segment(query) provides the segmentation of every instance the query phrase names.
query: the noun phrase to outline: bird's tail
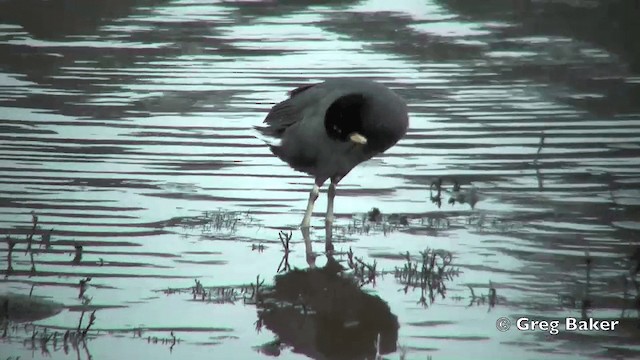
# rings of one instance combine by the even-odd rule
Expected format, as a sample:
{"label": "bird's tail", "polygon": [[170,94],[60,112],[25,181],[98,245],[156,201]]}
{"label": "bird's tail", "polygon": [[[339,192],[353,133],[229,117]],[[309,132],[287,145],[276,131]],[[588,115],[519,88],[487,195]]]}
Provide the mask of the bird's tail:
{"label": "bird's tail", "polygon": [[281,146],[281,139],[272,135],[268,127],[260,126],[253,126],[252,130],[253,136],[262,141],[271,147],[277,147]]}

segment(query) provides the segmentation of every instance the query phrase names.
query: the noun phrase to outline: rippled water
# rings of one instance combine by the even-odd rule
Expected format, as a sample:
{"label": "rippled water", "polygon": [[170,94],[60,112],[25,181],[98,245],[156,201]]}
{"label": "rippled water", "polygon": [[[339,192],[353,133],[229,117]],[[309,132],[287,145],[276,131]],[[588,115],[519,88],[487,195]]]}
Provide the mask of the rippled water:
{"label": "rippled water", "polygon": [[[303,239],[297,230],[312,182],[274,157],[251,130],[293,87],[335,76],[367,77],[383,82],[408,100],[412,125],[406,137],[387,153],[357,167],[339,184],[336,205],[335,250],[352,253],[366,264],[375,263],[380,276],[360,289],[385,301],[399,322],[397,349],[384,358],[426,359],[481,358],[579,358],[592,357],[633,358],[639,356],[637,256],[640,196],[640,77],[629,70],[628,60],[576,34],[546,33],[509,5],[478,16],[455,1],[404,1],[240,2],[124,0],[102,5],[70,1],[0,1],[0,229],[16,243],[9,265],[7,239],[0,262],[4,277],[0,291],[43,297],[65,305],[57,315],[34,321],[35,328],[13,323],[2,343],[2,357],[41,358],[201,358],[254,359],[276,354],[288,359],[332,357],[314,351],[311,340],[287,340],[283,330],[267,320],[258,332],[260,306],[250,299],[257,275],[269,289],[284,253],[278,233],[292,230],[290,266],[306,269]],[[496,329],[497,318],[561,319],[583,315],[622,322],[614,332],[501,332]],[[451,255],[450,263],[435,257],[442,271],[425,290],[408,285],[401,270],[408,260],[422,265],[420,251]],[[83,328],[94,309],[96,318],[85,344],[66,353],[61,344],[62,332],[75,329],[84,308]],[[316,252],[323,249],[324,192],[316,204],[312,235]],[[39,218],[33,242],[33,263],[26,250],[34,213]],[[57,346],[39,341],[44,331],[60,333]],[[361,221],[374,206],[382,212],[381,222]],[[442,181],[441,205],[435,197],[438,179]],[[39,242],[51,230],[50,249]],[[88,279],[86,291],[79,295],[79,281]],[[463,190],[452,194],[456,181]],[[346,266],[347,255],[336,257]]]}

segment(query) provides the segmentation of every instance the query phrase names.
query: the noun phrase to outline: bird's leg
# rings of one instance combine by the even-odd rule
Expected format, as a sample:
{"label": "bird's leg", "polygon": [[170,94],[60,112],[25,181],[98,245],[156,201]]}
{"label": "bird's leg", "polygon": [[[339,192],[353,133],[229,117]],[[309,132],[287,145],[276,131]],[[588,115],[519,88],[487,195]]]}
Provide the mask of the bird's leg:
{"label": "bird's leg", "polygon": [[319,186],[315,183],[310,193],[308,202],[304,217],[301,224],[301,230],[305,244],[307,261],[310,267],[313,267],[315,264],[315,258],[313,254],[312,246],[310,236],[310,224],[311,216],[314,206],[315,202],[319,195]]}
{"label": "bird's leg", "polygon": [[333,212],[334,204],[334,200],[336,193],[337,182],[332,179],[330,186],[329,186],[327,198],[328,198],[327,205],[327,210],[325,220],[325,249],[328,253],[333,251],[334,249],[332,242],[332,235],[334,216]]}
{"label": "bird's leg", "polygon": [[307,206],[304,217],[301,224],[301,228],[308,228],[310,227],[310,223],[311,217],[315,202],[319,195],[319,186],[315,183],[309,195],[308,203]]}

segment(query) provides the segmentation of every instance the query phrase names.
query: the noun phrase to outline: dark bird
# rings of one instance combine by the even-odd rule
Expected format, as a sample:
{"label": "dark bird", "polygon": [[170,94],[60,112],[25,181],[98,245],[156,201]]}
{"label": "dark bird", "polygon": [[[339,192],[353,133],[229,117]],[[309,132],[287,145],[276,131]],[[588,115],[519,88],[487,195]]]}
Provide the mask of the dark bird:
{"label": "dark bird", "polygon": [[[315,183],[310,193],[308,204],[301,226],[303,233],[308,232],[311,214],[321,186],[330,178],[331,182],[328,191],[328,203],[325,221],[327,229],[331,229],[333,221],[333,207],[337,184],[357,165],[387,150],[399,141],[406,133],[408,126],[408,115],[406,103],[401,97],[382,84],[365,79],[347,78],[334,78],[321,83],[304,85],[292,90],[289,98],[279,103],[272,108],[264,120],[265,126],[256,128],[265,136],[274,138],[276,142],[269,143],[271,151],[295,170],[307,173],[315,178]],[[327,251],[333,250],[329,238],[327,238]]]}

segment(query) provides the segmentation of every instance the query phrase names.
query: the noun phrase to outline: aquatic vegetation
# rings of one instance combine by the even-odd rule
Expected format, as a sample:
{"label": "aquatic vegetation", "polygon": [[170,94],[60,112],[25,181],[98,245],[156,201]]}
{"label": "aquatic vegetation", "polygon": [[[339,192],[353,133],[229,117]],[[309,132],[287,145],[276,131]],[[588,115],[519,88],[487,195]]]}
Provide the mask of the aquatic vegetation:
{"label": "aquatic vegetation", "polygon": [[33,238],[35,233],[38,226],[38,216],[32,210],[32,227],[31,231],[27,234],[27,246],[25,251],[25,255],[28,254],[30,258],[31,266],[31,270],[30,270],[32,274],[36,272],[33,250]]}
{"label": "aquatic vegetation", "polygon": [[379,208],[374,207],[369,211],[365,213],[359,213],[353,214],[350,222],[346,225],[334,225],[333,227],[336,237],[344,237],[348,235],[367,235],[379,233],[386,235],[409,225],[409,219],[407,215],[401,214],[383,214]]}
{"label": "aquatic vegetation", "polygon": [[438,178],[431,183],[429,190],[430,191],[429,198],[431,203],[435,204],[438,208],[442,208],[443,192],[449,196],[447,203],[451,205],[460,204],[468,204],[473,210],[476,204],[480,199],[478,189],[474,186],[470,186],[469,189],[463,189],[459,182],[454,179],[453,182],[453,190],[448,190],[443,187],[443,178]]}
{"label": "aquatic vegetation", "polygon": [[448,201],[449,204],[454,205],[457,203],[462,204],[469,204],[472,209],[474,209],[476,204],[480,198],[478,193],[478,189],[474,186],[472,186],[468,189],[462,189],[461,185],[456,181],[454,179],[454,183],[453,190],[449,193],[450,197]]}
{"label": "aquatic vegetation", "polygon": [[241,227],[248,227],[261,226],[256,218],[252,215],[250,211],[232,211],[221,209],[205,211],[200,215],[193,217],[182,217],[170,219],[162,224],[166,227],[177,227],[181,229],[183,236],[188,236],[192,232],[198,232],[200,236],[214,235],[220,233],[233,234]]}
{"label": "aquatic vegetation", "polygon": [[215,211],[206,211],[203,215],[204,219],[209,220],[203,225],[202,232],[204,233],[226,229],[233,231],[240,225],[247,226],[253,223],[253,218],[249,212],[228,211],[219,210]]}
{"label": "aquatic vegetation", "polygon": [[545,136],[544,131],[542,131],[540,137],[539,143],[535,157],[533,162],[535,166],[536,164],[537,166],[540,156],[540,154],[544,145],[545,140]]}
{"label": "aquatic vegetation", "polygon": [[79,280],[79,293],[78,298],[81,299],[85,297],[85,293],[87,289],[88,283],[93,279],[90,277],[86,277],[86,278]]}
{"label": "aquatic vegetation", "polygon": [[155,291],[166,295],[185,294],[190,294],[193,301],[199,301],[214,304],[234,304],[240,301],[250,303],[260,289],[259,288],[264,282],[258,282],[257,285],[251,284],[236,286],[204,286],[198,279],[194,279],[195,285],[191,287],[175,288],[170,287]]}
{"label": "aquatic vegetation", "polygon": [[51,237],[54,230],[53,228],[47,232],[41,235],[40,247],[43,247],[44,245],[45,250],[50,250],[51,248]]}
{"label": "aquatic vegetation", "polygon": [[5,273],[5,277],[8,277],[13,271],[13,250],[16,244],[16,242],[10,238],[11,237],[7,235],[5,239],[5,241],[7,244],[7,268]]}
{"label": "aquatic vegetation", "polygon": [[92,299],[83,298],[82,303],[83,306],[79,320],[77,329],[76,333],[81,335],[83,339],[86,338],[87,334],[89,331],[92,325],[94,325],[96,318],[95,314],[97,310],[93,310],[90,315],[87,325],[83,329],[83,321],[86,311],[86,309]]}
{"label": "aquatic vegetation", "polygon": [[74,247],[75,251],[73,260],[72,261],[73,264],[76,265],[80,264],[82,260],[83,250],[83,246],[81,245],[75,245]]}
{"label": "aquatic vegetation", "polygon": [[254,251],[258,251],[260,253],[264,252],[265,248],[266,248],[265,245],[260,242],[261,243],[256,244],[252,244],[251,246],[251,250]]}
{"label": "aquatic vegetation", "polygon": [[419,253],[420,257],[415,261],[409,252],[404,253],[405,263],[402,267],[396,267],[394,274],[395,279],[404,286],[402,290],[406,293],[411,290],[420,289],[420,296],[418,303],[425,307],[434,302],[438,294],[444,300],[447,290],[446,283],[452,280],[460,274],[460,270],[451,265],[453,257],[450,252],[443,250],[435,250],[427,248]]}
{"label": "aquatic vegetation", "polygon": [[[47,252],[51,250],[51,237],[53,232],[53,228],[42,234],[37,250],[34,244],[35,235],[40,231],[39,218],[35,211],[31,211],[31,226],[26,233],[24,242],[25,246],[24,256],[28,256],[30,265],[29,276],[35,275],[37,273],[35,255],[43,251]],[[14,273],[15,269],[13,265],[14,259],[14,252],[16,244],[22,244],[23,242],[13,239],[10,235],[6,235],[5,242],[7,245],[7,267],[5,271],[5,278]],[[43,246],[45,250],[41,250]]]}
{"label": "aquatic vegetation", "polygon": [[522,222],[508,217],[500,216],[484,213],[476,213],[468,216],[465,221],[465,226],[471,226],[476,231],[485,233],[489,232],[504,233],[512,232],[520,230],[523,226]]}
{"label": "aquatic vegetation", "polygon": [[[405,226],[409,225],[408,221],[408,217],[407,215],[392,213],[394,214],[383,214],[378,207],[373,207],[366,215],[367,221],[370,223],[385,223],[389,225],[401,226],[399,225]],[[361,221],[364,222],[364,220]]]}
{"label": "aquatic vegetation", "polygon": [[65,354],[69,354],[70,348],[77,352],[77,358],[80,358],[80,350],[84,350],[87,360],[91,358],[87,344],[90,335],[96,333],[91,330],[97,318],[95,309],[89,313],[88,322],[83,322],[91,299],[83,298],[82,303],[82,309],[77,326],[68,328],[63,332],[64,328],[53,328],[33,324],[34,321],[53,316],[57,314],[64,309],[63,305],[36,297],[16,294],[0,295],[3,305],[0,311],[3,327],[3,333],[2,338],[9,341],[21,339],[24,347],[34,350],[39,349],[42,355],[46,357],[51,356],[51,349],[55,352],[62,350]]}
{"label": "aquatic vegetation", "polygon": [[442,204],[442,178],[438,178],[438,179],[432,182],[429,189],[430,191],[429,200],[439,208],[441,208]]}
{"label": "aquatic vegetation", "polygon": [[353,271],[353,276],[358,280],[360,287],[370,283],[375,286],[376,277],[379,275],[378,271],[376,270],[377,264],[375,260],[371,263],[365,263],[362,259],[355,256],[351,248],[350,247],[347,253],[347,263],[349,268]]}
{"label": "aquatic vegetation", "polygon": [[281,261],[278,267],[277,271],[278,273],[288,271],[290,270],[289,260],[290,248],[290,241],[292,237],[292,232],[290,231],[287,233],[281,230],[278,235],[281,243],[283,247],[283,251],[284,253]]}
{"label": "aquatic vegetation", "polygon": [[[35,284],[32,284],[29,295],[11,294],[0,295],[0,299],[3,303],[1,313],[3,329],[3,338],[10,338],[18,336],[19,323],[24,322],[24,344],[34,350],[39,348],[43,356],[50,356],[50,345],[53,352],[62,349],[67,355],[70,347],[77,351],[80,359],[79,353],[81,346],[87,354],[87,358],[91,358],[87,346],[86,341],[97,318],[95,309],[89,313],[86,325],[84,321],[91,299],[85,295],[91,277],[87,277],[78,281],[79,287],[79,298],[82,304],[82,309],[77,327],[73,328],[68,328],[64,334],[54,330],[50,330],[47,326],[34,325],[33,321],[53,316],[57,314],[64,309],[63,305],[32,296]],[[29,276],[37,275],[36,267],[35,254],[43,251],[47,252],[52,250],[51,241],[52,229],[41,235],[40,246],[36,247],[33,242],[39,227],[39,217],[32,211],[31,227],[25,238],[25,255],[28,255],[31,266]],[[8,263],[5,278],[15,273],[13,265],[14,248],[18,242],[7,236],[6,241],[8,245],[7,256]],[[72,263],[78,264],[81,258],[82,246],[76,245],[76,255]],[[61,337],[62,345],[57,347]]]}
{"label": "aquatic vegetation", "polygon": [[[146,340],[147,340],[147,343],[160,344],[165,345],[169,345],[169,350],[171,353],[173,349],[176,344],[180,342],[180,338],[179,340],[175,335],[173,330],[171,330],[169,335],[171,336],[168,338],[153,336],[148,336]],[[141,338],[142,336],[142,330],[139,330],[140,336]]]}
{"label": "aquatic vegetation", "polygon": [[433,215],[422,217],[420,219],[420,226],[422,226],[429,230],[447,230],[451,228],[451,221],[449,217],[438,214],[433,214]]}
{"label": "aquatic vegetation", "polygon": [[631,255],[626,257],[627,269],[620,272],[616,275],[599,275],[596,271],[596,265],[599,261],[587,249],[583,259],[584,275],[567,286],[569,290],[557,294],[557,301],[562,308],[580,309],[582,318],[589,318],[592,312],[604,306],[611,308],[611,305],[603,305],[603,297],[612,294],[620,293],[621,297],[616,306],[620,308],[620,315],[618,319],[632,319],[640,325],[640,317],[631,315],[634,310],[640,316],[640,283],[637,278],[640,267],[640,249],[635,249]]}
{"label": "aquatic vegetation", "polygon": [[489,281],[488,290],[489,290],[487,294],[482,294],[476,295],[475,291],[471,285],[467,285],[470,291],[470,301],[468,307],[475,305],[477,306],[487,304],[488,306],[488,311],[491,311],[497,304],[506,304],[506,298],[502,296],[499,296],[496,289],[491,281]]}

